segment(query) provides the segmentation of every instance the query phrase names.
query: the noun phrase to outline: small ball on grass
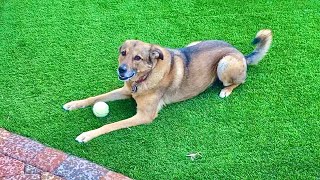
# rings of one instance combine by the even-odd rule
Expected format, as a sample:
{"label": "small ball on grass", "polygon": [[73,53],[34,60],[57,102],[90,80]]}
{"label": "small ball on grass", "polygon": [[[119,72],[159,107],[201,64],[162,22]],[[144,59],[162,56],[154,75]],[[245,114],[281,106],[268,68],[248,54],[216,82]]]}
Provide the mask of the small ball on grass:
{"label": "small ball on grass", "polygon": [[96,102],[93,107],[92,109],[95,116],[98,117],[104,117],[108,115],[109,111],[109,106],[104,102]]}

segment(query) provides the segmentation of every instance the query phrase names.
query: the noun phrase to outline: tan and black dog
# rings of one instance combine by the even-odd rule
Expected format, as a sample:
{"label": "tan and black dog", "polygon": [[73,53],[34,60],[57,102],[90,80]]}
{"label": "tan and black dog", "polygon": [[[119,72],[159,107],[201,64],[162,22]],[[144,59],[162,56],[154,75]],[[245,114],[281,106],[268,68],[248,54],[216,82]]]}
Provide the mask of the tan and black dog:
{"label": "tan and black dog", "polygon": [[86,99],[69,102],[63,106],[65,110],[73,110],[91,105],[99,101],[112,101],[121,99],[134,98],[137,104],[137,114],[130,118],[103,126],[97,129],[85,132],[80,135],[75,139],[79,142],[86,142],[98,136],[120,129],[150,123],[157,117],[159,111],[164,105],[192,98],[205,90],[218,78],[225,86],[220,93],[221,98],[229,96],[234,88],[245,82],[247,69],[247,65],[252,64],[257,64],[266,54],[271,45],[272,37],[271,30],[266,29],[258,32],[253,42],[256,46],[255,50],[250,54],[245,56],[233,46],[223,41],[214,40],[194,42],[183,48],[177,49],[170,49],[136,40],[128,40],[120,47],[118,75],[120,80],[124,81],[124,86],[108,93]]}

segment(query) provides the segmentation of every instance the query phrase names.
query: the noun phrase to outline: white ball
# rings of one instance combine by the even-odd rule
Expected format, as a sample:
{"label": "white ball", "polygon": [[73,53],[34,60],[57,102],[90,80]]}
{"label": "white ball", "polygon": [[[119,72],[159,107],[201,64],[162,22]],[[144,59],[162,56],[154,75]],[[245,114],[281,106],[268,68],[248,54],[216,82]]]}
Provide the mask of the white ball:
{"label": "white ball", "polygon": [[104,102],[99,102],[95,103],[92,109],[95,116],[98,117],[104,117],[108,115],[109,111],[109,106]]}

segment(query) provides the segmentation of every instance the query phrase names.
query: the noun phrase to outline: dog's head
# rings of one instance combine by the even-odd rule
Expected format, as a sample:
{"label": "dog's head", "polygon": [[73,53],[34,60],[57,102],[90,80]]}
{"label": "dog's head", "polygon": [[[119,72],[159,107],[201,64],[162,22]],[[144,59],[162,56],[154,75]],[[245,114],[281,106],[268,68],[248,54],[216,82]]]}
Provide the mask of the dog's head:
{"label": "dog's head", "polygon": [[120,80],[124,81],[131,80],[135,81],[142,77],[151,72],[156,65],[159,60],[163,60],[163,53],[160,47],[158,46],[146,43],[136,40],[127,40],[119,49],[119,59],[118,57],[119,62],[118,75]]}

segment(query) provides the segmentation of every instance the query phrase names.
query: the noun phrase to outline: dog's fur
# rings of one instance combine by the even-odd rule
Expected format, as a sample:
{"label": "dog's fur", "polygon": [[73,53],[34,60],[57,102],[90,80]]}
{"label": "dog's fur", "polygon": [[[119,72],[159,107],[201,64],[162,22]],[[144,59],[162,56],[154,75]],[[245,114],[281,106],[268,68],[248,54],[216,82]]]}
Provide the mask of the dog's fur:
{"label": "dog's fur", "polygon": [[127,40],[120,48],[118,76],[121,80],[125,81],[123,87],[99,96],[91,97],[83,100],[73,101],[64,105],[64,110],[73,110],[91,105],[99,101],[112,101],[121,99],[134,98],[137,104],[137,114],[128,119],[105,125],[97,129],[83,133],[75,139],[80,142],[86,142],[100,135],[120,129],[143,124],[151,123],[157,116],[163,105],[185,100],[195,96],[202,92],[218,78],[225,86],[220,93],[221,98],[229,96],[234,88],[245,82],[247,69],[247,64],[257,64],[266,54],[271,44],[272,38],[271,30],[266,29],[258,32],[253,43],[257,45],[255,50],[250,54],[245,56],[234,47],[226,42],[214,40],[197,42],[191,43],[186,47],[178,49],[170,49],[136,40]]}

